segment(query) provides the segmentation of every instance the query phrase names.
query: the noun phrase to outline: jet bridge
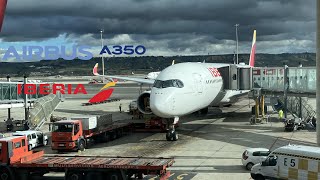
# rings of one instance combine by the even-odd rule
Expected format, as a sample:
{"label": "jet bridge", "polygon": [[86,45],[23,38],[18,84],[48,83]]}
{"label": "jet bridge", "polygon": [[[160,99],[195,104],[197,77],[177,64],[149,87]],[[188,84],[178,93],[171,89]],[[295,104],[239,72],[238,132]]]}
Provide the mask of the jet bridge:
{"label": "jet bridge", "polygon": [[276,100],[277,108],[274,103],[267,103],[273,106],[277,109],[283,109],[286,117],[287,117],[287,112],[290,112],[293,116],[302,118],[307,122],[315,118],[316,112],[313,106],[309,105],[306,97],[315,97],[316,93],[316,67],[291,67],[285,66],[281,67],[254,67],[252,71],[253,90],[251,94],[251,98],[257,98],[266,97],[270,102]]}
{"label": "jet bridge", "polygon": [[226,90],[250,90],[253,88],[252,77],[252,68],[250,67],[241,66],[237,65],[231,65],[219,68],[218,67],[218,72],[219,70],[221,77],[222,75],[223,83],[223,88]]}

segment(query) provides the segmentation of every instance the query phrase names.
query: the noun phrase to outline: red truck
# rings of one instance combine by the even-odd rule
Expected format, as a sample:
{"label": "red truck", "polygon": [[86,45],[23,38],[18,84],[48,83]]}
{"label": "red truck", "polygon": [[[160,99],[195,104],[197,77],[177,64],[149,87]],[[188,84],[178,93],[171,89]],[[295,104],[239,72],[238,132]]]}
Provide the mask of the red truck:
{"label": "red truck", "polygon": [[52,124],[52,141],[51,146],[53,150],[63,151],[64,150],[78,150],[83,151],[91,140],[96,142],[112,140],[122,136],[124,133],[128,132],[133,128],[132,123],[112,122],[112,114],[107,115],[99,116],[94,116],[76,117],[65,120],[57,121]]}
{"label": "red truck", "polygon": [[115,179],[119,180],[134,179],[142,179],[144,175],[155,175],[159,177],[163,180],[168,178],[170,175],[170,171],[167,171],[167,167],[171,166],[175,161],[171,158],[153,158],[131,157],[118,157],[96,156],[79,156],[75,155],[71,156],[47,155],[44,155],[44,151],[29,151],[27,143],[28,142],[25,136],[13,136],[0,139],[0,145],[1,149],[0,158],[0,180],[6,180],[27,179],[32,175],[43,175],[50,172],[61,172],[65,173],[65,180],[98,179]]}

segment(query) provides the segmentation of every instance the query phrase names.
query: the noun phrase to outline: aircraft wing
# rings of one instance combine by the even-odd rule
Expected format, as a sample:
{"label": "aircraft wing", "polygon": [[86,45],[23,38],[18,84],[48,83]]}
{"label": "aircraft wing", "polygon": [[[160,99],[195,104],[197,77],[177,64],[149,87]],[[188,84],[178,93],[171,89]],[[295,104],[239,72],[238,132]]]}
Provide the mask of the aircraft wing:
{"label": "aircraft wing", "polygon": [[155,80],[151,79],[138,78],[130,77],[117,76],[109,75],[104,75],[104,76],[99,74],[97,70],[98,66],[98,62],[94,67],[93,69],[93,73],[96,77],[97,76],[108,78],[113,80],[114,79],[118,79],[123,80],[132,81],[145,84],[149,84],[151,85],[153,84]]}

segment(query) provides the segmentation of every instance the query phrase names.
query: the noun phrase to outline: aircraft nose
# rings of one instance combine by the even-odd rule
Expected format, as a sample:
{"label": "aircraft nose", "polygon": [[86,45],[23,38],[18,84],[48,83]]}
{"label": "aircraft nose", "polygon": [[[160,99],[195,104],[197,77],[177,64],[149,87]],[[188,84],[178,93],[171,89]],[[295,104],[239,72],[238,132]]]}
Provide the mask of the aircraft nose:
{"label": "aircraft nose", "polygon": [[[150,101],[150,107],[153,113],[158,116],[163,117],[170,117],[170,113],[172,112],[173,102],[172,103],[171,99],[164,99],[164,97],[156,97],[152,98],[151,96]],[[159,98],[161,98],[161,101],[159,101]]]}

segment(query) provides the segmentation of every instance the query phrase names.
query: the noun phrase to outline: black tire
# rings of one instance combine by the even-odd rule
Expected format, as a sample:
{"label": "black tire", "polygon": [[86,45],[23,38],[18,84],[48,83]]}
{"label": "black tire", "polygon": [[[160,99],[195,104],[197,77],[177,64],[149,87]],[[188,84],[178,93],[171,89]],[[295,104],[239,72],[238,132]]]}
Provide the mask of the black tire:
{"label": "black tire", "polygon": [[247,162],[246,169],[250,171],[251,171],[251,167],[252,168],[254,164],[250,162],[248,164]]}
{"label": "black tire", "polygon": [[178,133],[175,131],[173,131],[172,134],[172,139],[173,141],[177,141],[178,139]]}
{"label": "black tire", "polygon": [[122,129],[118,129],[117,132],[117,136],[118,138],[122,137],[123,133],[123,130]]}
{"label": "black tire", "polygon": [[208,107],[206,108],[204,108],[200,110],[200,114],[205,115],[208,113]]}
{"label": "black tire", "polygon": [[82,180],[83,178],[83,174],[80,172],[68,172],[66,176],[66,180]]}
{"label": "black tire", "polygon": [[172,135],[170,131],[169,130],[166,134],[166,139],[167,141],[171,141],[172,139]]}
{"label": "black tire", "polygon": [[78,144],[78,150],[83,151],[85,150],[85,143],[83,139],[81,139]]}
{"label": "black tire", "polygon": [[108,172],[107,177],[106,179],[109,180],[123,180],[123,178],[120,172],[118,171],[110,171],[112,172]]}
{"label": "black tire", "polygon": [[0,173],[0,180],[14,180],[14,178],[13,178],[11,173],[10,172],[7,168],[1,168]]}
{"label": "black tire", "polygon": [[265,178],[261,175],[259,174],[255,176],[254,180],[265,180]]}
{"label": "black tire", "polygon": [[92,172],[88,172],[85,177],[85,180],[94,180],[92,179],[97,180],[103,180],[105,179],[110,180],[107,178],[105,178],[103,173],[99,172],[94,172],[94,171]]}

